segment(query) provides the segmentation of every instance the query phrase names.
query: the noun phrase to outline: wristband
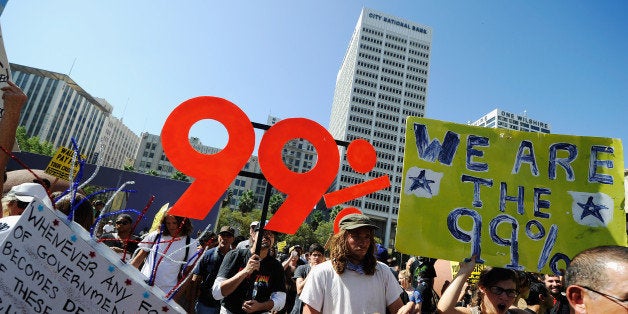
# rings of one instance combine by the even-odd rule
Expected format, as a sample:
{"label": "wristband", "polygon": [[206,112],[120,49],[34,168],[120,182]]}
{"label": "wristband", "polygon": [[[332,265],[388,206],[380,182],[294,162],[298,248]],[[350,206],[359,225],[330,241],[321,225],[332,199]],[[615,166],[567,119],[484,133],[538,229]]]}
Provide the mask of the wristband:
{"label": "wristband", "polygon": [[422,296],[420,292],[416,290],[415,290],[411,296],[410,297],[410,301],[414,302],[416,304],[420,303],[424,300],[422,300]]}

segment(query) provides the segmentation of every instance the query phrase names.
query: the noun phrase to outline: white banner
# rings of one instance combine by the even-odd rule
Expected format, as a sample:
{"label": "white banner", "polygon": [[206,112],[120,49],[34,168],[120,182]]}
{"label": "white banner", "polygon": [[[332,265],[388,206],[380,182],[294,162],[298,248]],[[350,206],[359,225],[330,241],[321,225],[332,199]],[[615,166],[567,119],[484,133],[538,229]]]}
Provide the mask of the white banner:
{"label": "white banner", "polygon": [[185,313],[175,302],[166,300],[163,292],[158,288],[149,286],[143,282],[146,278],[136,269],[120,260],[117,254],[103,244],[97,242],[89,236],[88,232],[72,221],[69,224],[65,215],[49,208],[39,201],[33,201],[21,216],[17,224],[11,228],[7,237],[0,245],[0,312],[5,313],[163,313]]}

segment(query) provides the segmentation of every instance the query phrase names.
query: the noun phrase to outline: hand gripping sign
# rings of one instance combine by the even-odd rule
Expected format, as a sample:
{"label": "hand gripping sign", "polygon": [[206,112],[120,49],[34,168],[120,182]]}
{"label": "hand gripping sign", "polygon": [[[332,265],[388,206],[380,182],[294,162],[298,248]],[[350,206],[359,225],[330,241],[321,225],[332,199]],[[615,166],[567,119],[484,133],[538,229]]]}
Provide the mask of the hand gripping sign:
{"label": "hand gripping sign", "polygon": [[[208,213],[212,206],[221,196],[245,164],[253,151],[255,143],[253,125],[246,115],[234,104],[222,98],[206,96],[201,96],[186,101],[176,108],[167,119],[161,134],[163,149],[171,163],[178,169],[195,180],[170,211],[171,214],[196,219],[203,219]],[[340,158],[335,140],[327,130],[316,122],[303,118],[290,118],[278,122],[267,130],[261,140],[259,150],[259,163],[266,180],[274,187],[288,196],[265,228],[279,232],[294,234],[321,197],[325,196],[326,205],[331,207],[390,186],[389,178],[385,175],[360,184],[330,193],[324,194],[335,178],[339,167]],[[223,124],[229,135],[229,139],[224,149],[218,153],[209,155],[200,153],[193,149],[188,140],[189,131],[193,124],[203,119],[213,119]],[[306,173],[294,172],[287,168],[282,160],[283,146],[289,141],[298,138],[306,139],[315,147],[318,157],[316,165]],[[350,143],[347,153],[347,158],[351,167],[362,174],[374,169],[376,156],[373,146],[365,140],[358,139]]]}
{"label": "hand gripping sign", "polygon": [[164,293],[159,288],[146,285],[140,273],[130,265],[122,262],[117,254],[104,244],[96,242],[82,227],[73,222],[69,222],[64,215],[45,206],[42,202],[36,200],[29,204],[15,225],[4,231],[5,238],[0,243],[0,312],[5,313],[146,313],[185,313],[174,301],[166,300]]}

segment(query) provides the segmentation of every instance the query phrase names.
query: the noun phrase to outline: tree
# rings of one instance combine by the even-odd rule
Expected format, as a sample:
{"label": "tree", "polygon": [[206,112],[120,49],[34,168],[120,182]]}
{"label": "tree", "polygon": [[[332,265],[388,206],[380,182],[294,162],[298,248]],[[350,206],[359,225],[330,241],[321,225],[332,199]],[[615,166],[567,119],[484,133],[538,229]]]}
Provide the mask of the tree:
{"label": "tree", "polygon": [[[19,126],[16,130],[16,141],[22,151],[29,151],[29,146],[28,148],[26,129],[24,126]],[[10,149],[12,148],[8,148],[6,149]]]}
{"label": "tree", "polygon": [[40,140],[39,137],[35,136],[27,138],[26,130],[24,126],[19,126],[16,131],[16,140],[19,146],[22,151],[30,152],[42,155],[53,156],[54,152],[53,145],[51,142],[43,141]]}
{"label": "tree", "polygon": [[131,165],[124,165],[124,170],[127,171],[135,171],[134,167]]}
{"label": "tree", "polygon": [[284,239],[287,243],[289,247],[297,244],[300,245],[307,250],[308,246],[314,243],[325,244],[320,242],[320,239],[317,237],[315,232],[310,225],[306,224],[302,224],[295,234],[291,235],[287,235]]}
{"label": "tree", "polygon": [[315,230],[317,229],[320,223],[326,220],[325,218],[326,218],[322,211],[320,210],[315,210],[311,213],[310,218],[311,216],[310,222],[312,229]]}
{"label": "tree", "polygon": [[254,196],[254,194],[252,190],[247,190],[240,196],[238,204],[238,208],[242,213],[246,213],[251,211],[254,209],[256,202]]}
{"label": "tree", "polygon": [[248,238],[248,232],[251,222],[260,220],[261,214],[261,210],[257,209],[253,210],[248,213],[244,213],[240,211],[232,211],[229,207],[225,207],[220,210],[219,215],[217,222],[217,227],[221,227],[227,225],[232,227],[238,231],[239,235],[242,235]]}
{"label": "tree", "polygon": [[276,212],[283,203],[284,202],[284,198],[282,194],[276,193],[270,197],[269,204],[270,213],[275,214]]}
{"label": "tree", "polygon": [[146,173],[146,174],[154,176],[159,176],[158,172],[152,169],[150,171],[149,169]]}
{"label": "tree", "polygon": [[183,173],[179,171],[175,171],[171,177],[171,179],[183,181],[185,182],[189,182],[190,181],[188,177]]}
{"label": "tree", "polygon": [[331,221],[333,222],[338,214],[343,208],[342,206],[338,205],[331,209],[330,214],[329,221]]}
{"label": "tree", "polygon": [[333,226],[334,222],[332,221],[324,221],[319,223],[318,227],[314,232],[316,240],[317,238],[317,243],[322,244],[320,245],[325,245],[327,241],[333,232]]}

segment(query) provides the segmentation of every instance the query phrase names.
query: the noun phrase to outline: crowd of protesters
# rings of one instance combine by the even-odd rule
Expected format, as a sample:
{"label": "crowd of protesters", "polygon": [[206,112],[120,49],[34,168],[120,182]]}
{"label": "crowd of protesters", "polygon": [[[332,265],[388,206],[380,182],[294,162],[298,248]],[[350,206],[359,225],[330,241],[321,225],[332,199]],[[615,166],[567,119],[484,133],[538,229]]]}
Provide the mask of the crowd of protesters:
{"label": "crowd of protesters", "polygon": [[[628,248],[619,246],[598,247],[586,250],[577,255],[562,274],[535,274],[488,266],[483,269],[476,283],[470,283],[469,278],[476,262],[474,257],[460,263],[459,271],[440,296],[434,290],[435,259],[419,256],[409,257],[401,270],[397,260],[375,242],[374,231],[376,227],[368,216],[357,214],[346,215],[339,223],[339,232],[332,236],[325,247],[319,244],[286,246],[286,251],[275,252],[278,233],[263,228],[257,221],[251,223],[250,229],[242,232],[230,226],[219,226],[216,233],[200,234],[199,241],[192,237],[192,226],[189,219],[170,215],[166,212],[161,218],[158,228],[140,237],[133,233],[134,218],[127,214],[116,215],[113,229],[97,237],[124,261],[138,268],[145,281],[172,296],[189,313],[492,313],[628,313]],[[95,210],[89,199],[79,193],[62,195],[46,191],[48,187],[39,183],[28,182],[14,186],[2,199],[4,212],[0,222],[0,239],[10,230],[30,202],[36,199],[66,215],[74,215],[74,223],[88,230],[96,223]],[[249,233],[239,244],[233,240],[239,233]]]}
{"label": "crowd of protesters", "polygon": [[[320,244],[294,244],[285,252],[276,252],[277,233],[263,228],[258,221],[251,223],[248,230],[236,230],[230,226],[219,226],[215,232],[201,233],[198,240],[191,237],[193,228],[189,219],[164,213],[157,228],[140,237],[133,233],[134,217],[124,213],[116,215],[95,233],[99,241],[116,253],[121,260],[134,266],[148,284],[160,288],[167,296],[176,295],[174,300],[190,313],[512,313],[628,313],[628,248],[621,246],[603,246],[588,249],[576,255],[562,274],[536,274],[495,267],[484,267],[476,284],[468,281],[476,263],[475,256],[460,263],[459,271],[440,296],[434,291],[435,259],[421,256],[410,257],[401,270],[399,261],[390,257],[388,250],[375,242],[374,232],[377,228],[368,216],[360,214],[348,214],[339,221],[339,232],[331,236],[325,247]],[[50,193],[50,182],[37,180],[13,186],[2,198],[0,225],[0,243],[12,229],[29,204],[35,199],[73,219],[72,223],[91,232],[106,204],[98,199],[93,202],[79,193]],[[5,114],[0,123],[0,146],[12,147],[17,118],[26,98],[17,85],[10,82],[2,88]],[[235,242],[236,235],[248,232],[248,237]],[[0,160],[0,169],[4,175],[5,155]]]}

